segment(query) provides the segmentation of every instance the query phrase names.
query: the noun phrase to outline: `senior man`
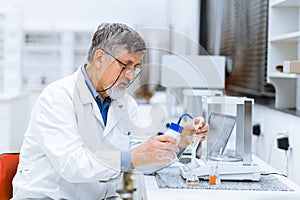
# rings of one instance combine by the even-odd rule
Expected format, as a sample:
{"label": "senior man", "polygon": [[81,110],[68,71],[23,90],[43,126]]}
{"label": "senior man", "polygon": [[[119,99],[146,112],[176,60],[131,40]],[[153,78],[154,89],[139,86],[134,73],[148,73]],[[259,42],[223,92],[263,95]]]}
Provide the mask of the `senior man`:
{"label": "senior man", "polygon": [[[117,199],[116,187],[119,183],[122,172],[127,172],[139,166],[143,166],[155,163],[168,163],[173,160],[179,150],[186,148],[189,144],[185,136],[195,133],[202,133],[206,134],[209,127],[203,118],[198,118],[184,127],[181,140],[178,146],[174,138],[164,135],[154,136],[139,145],[132,147],[131,142],[130,130],[120,125],[127,121],[136,122],[137,105],[134,99],[126,93],[126,87],[139,75],[141,60],[146,48],[144,40],[136,31],[124,24],[118,23],[102,23],[97,29],[93,36],[87,59],[87,63],[82,66],[73,74],[49,84],[38,98],[33,108],[30,121],[25,134],[20,154],[20,160],[17,172],[13,182],[13,199],[85,199]],[[193,130],[192,122],[200,124],[199,129]]]}

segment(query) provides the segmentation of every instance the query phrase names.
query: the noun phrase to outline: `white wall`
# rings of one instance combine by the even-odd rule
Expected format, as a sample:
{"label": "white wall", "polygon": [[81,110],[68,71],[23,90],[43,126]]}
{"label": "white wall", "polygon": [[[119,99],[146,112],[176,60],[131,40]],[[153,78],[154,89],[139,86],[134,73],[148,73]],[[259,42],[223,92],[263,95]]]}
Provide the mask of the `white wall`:
{"label": "white wall", "polygon": [[298,173],[300,166],[300,145],[298,145],[300,140],[300,117],[285,113],[274,109],[259,105],[255,104],[254,109],[254,113],[253,123],[258,123],[261,125],[262,135],[258,137],[254,136],[253,139],[253,149],[254,153],[267,162],[270,160],[270,164],[276,169],[280,172],[286,174],[286,160],[285,151],[277,148],[276,134],[281,133],[285,133],[289,135],[289,140],[293,149],[289,150],[287,155],[289,159],[288,163],[289,169],[289,177],[298,184],[300,185],[300,174]]}
{"label": "white wall", "polygon": [[[185,44],[187,40],[198,41],[199,23],[198,24],[199,16],[199,0],[193,0],[186,1],[176,0],[102,0],[79,0],[75,1],[67,0],[50,0],[46,1],[36,0],[0,0],[0,8],[5,7],[9,7],[16,8],[21,13],[21,24],[24,32],[30,30],[55,30],[59,31],[70,30],[81,30],[93,32],[99,24],[105,21],[110,22],[123,22],[135,28],[140,29],[151,28],[164,30],[166,33],[171,27],[184,37],[183,42],[176,44],[174,48],[178,49],[183,52],[189,52],[187,53],[197,52],[197,48]],[[30,115],[30,111],[34,101],[40,91],[34,91],[29,94],[26,101],[22,100],[5,99],[0,99],[0,108],[1,112],[0,121],[0,126],[3,127],[0,139],[1,152],[14,150],[18,149]],[[162,46],[168,48],[165,38],[157,37],[144,38],[152,45]],[[16,124],[22,124],[17,127]],[[153,77],[157,77],[156,73]],[[154,61],[159,63],[159,60]]]}
{"label": "white wall", "polygon": [[26,129],[28,123],[30,110],[28,106],[23,106],[28,104],[28,95],[24,95],[16,97],[0,98],[0,122],[1,126],[0,141],[0,154],[6,152],[19,152],[21,144],[23,139],[23,135]]}
{"label": "white wall", "polygon": [[[22,15],[23,25],[24,30],[55,30],[59,31],[64,30],[81,30],[93,32],[99,24],[105,21],[112,22],[123,22],[139,30],[142,34],[149,48],[154,50],[150,50],[148,55],[150,60],[151,69],[148,76],[151,82],[156,83],[160,82],[160,68],[154,66],[160,66],[162,53],[171,51],[177,54],[198,54],[199,23],[200,1],[196,0],[183,1],[179,0],[109,0],[79,0],[75,1],[67,0],[50,0],[46,1],[34,0],[12,0],[13,4],[5,0],[0,0],[0,4],[13,5],[19,8]],[[172,28],[172,33],[169,32]]]}
{"label": "white wall", "polygon": [[[194,23],[193,15],[197,15],[197,1],[193,0],[183,3],[178,0],[173,1],[167,0],[109,0],[79,0],[75,1],[69,0],[50,0],[46,1],[34,0],[27,0],[25,1],[21,1],[21,6],[24,13],[24,24],[26,27],[37,26],[41,27],[66,28],[70,27],[75,28],[92,28],[93,31],[101,22],[106,21],[113,22],[111,21],[123,22],[135,27],[155,27],[168,28],[172,17],[179,20],[174,21],[174,26],[182,28],[184,33],[188,30],[188,35],[198,38],[197,32],[199,28],[195,27],[195,31],[190,28],[195,26]],[[190,14],[186,14],[184,11],[188,10]],[[174,12],[170,12],[171,8]]]}

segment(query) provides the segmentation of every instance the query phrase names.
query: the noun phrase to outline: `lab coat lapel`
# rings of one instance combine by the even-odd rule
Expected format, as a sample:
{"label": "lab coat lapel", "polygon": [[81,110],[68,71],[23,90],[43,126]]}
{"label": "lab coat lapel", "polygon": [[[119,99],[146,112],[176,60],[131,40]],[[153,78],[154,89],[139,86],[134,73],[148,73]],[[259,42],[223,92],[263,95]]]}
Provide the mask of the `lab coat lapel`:
{"label": "lab coat lapel", "polygon": [[80,67],[77,71],[78,74],[77,85],[78,90],[81,101],[83,105],[88,104],[92,104],[92,109],[95,116],[98,121],[104,126],[104,123],[101,115],[97,104],[87,86],[85,82],[84,77],[81,72],[81,68]]}
{"label": "lab coat lapel", "polygon": [[99,111],[98,106],[93,97],[86,84],[83,75],[79,69],[76,78],[76,86],[77,91],[75,91],[73,99],[78,125],[79,135],[82,141],[89,150],[94,154],[96,159],[106,168],[108,167],[111,170],[115,170],[118,174],[120,171],[120,165],[121,155],[119,147],[114,145],[113,143],[103,136],[103,132],[102,132],[105,127],[99,127],[98,121],[103,123],[101,115]]}
{"label": "lab coat lapel", "polygon": [[[121,100],[113,100],[111,103],[111,104],[108,111],[108,118],[106,127],[105,127],[103,135],[105,136],[114,128],[124,115],[125,112],[127,112],[124,102]],[[122,97],[121,99],[123,99]]]}

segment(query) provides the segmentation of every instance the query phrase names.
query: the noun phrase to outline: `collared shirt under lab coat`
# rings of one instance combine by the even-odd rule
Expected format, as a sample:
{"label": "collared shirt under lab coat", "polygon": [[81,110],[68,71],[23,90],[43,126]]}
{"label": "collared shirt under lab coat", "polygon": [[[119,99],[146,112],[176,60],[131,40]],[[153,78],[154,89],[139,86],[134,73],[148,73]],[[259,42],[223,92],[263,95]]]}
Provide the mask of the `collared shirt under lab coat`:
{"label": "collared shirt under lab coat", "polygon": [[[30,122],[24,137],[24,141],[21,150],[21,155],[17,173],[13,181],[14,193],[13,199],[40,198],[63,199],[101,199],[115,195],[116,186],[119,182],[121,171],[120,156],[122,151],[128,150],[130,143],[130,139],[128,135],[129,129],[123,125],[133,123],[137,110],[137,103],[127,94],[122,98],[111,103],[108,113],[108,119],[106,127],[103,125],[103,121],[97,105],[86,84],[83,76],[79,69],[72,75],[52,83],[46,87],[36,102],[33,109]],[[130,123],[126,123],[125,122],[131,119]]]}

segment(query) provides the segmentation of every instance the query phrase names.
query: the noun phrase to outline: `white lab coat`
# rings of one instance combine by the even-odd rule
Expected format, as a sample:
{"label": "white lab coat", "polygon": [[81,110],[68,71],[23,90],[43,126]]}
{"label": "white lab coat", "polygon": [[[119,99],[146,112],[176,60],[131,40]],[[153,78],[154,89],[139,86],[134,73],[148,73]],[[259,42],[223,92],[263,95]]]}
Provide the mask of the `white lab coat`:
{"label": "white lab coat", "polygon": [[25,134],[21,152],[20,161],[16,175],[13,181],[13,186],[14,200],[31,198],[72,199],[82,199],[86,200],[93,199],[104,199],[108,197],[116,195],[116,186],[119,182],[121,174],[120,152],[129,148],[130,142],[128,127],[120,126],[119,122],[124,121],[132,119],[134,121],[137,109],[137,103],[127,94],[119,100],[112,101],[108,113],[108,117],[107,126],[105,127],[97,104],[94,99],[85,82],[83,75],[79,69],[72,75],[52,83],[48,85],[37,100],[32,111],[30,122]]}

